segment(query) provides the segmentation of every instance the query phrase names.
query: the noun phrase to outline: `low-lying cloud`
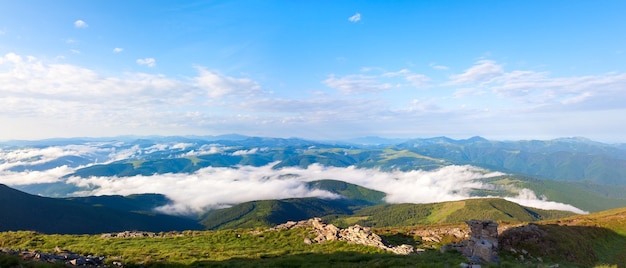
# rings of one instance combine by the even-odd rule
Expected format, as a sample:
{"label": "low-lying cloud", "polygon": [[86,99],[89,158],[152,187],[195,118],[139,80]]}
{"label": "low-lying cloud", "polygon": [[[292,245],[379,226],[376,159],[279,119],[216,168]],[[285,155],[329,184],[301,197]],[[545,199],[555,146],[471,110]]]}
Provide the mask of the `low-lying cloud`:
{"label": "low-lying cloud", "polygon": [[[471,166],[448,166],[432,171],[402,171],[386,172],[375,169],[361,169],[353,167],[326,167],[316,164],[304,169],[296,167],[290,167],[274,170],[272,164],[261,167],[241,166],[236,168],[210,167],[204,168],[192,174],[167,174],[148,176],[112,177],[71,178],[66,182],[91,189],[74,194],[79,195],[125,195],[141,193],[159,193],[168,196],[174,203],[158,209],[169,214],[185,214],[201,212],[205,210],[227,207],[238,203],[257,200],[308,197],[339,198],[335,194],[317,189],[310,189],[305,182],[327,179],[340,180],[388,193],[384,201],[391,203],[427,203],[457,200],[471,198],[470,193],[473,189],[493,189],[492,185],[481,182],[479,179],[503,174],[498,172],[490,172]],[[537,198],[531,199],[534,193],[526,188],[517,198],[524,205],[542,208],[570,210],[579,213],[584,212],[574,207]]]}
{"label": "low-lying cloud", "polygon": [[541,208],[551,210],[558,210],[569,211],[580,214],[588,214],[589,212],[582,210],[571,205],[557,202],[549,201],[543,195],[541,198],[537,197],[535,193],[531,190],[525,188],[520,190],[518,196],[514,197],[509,197],[503,198],[509,201],[517,203],[524,206]]}
{"label": "low-lying cloud", "polygon": [[[498,172],[491,172],[472,166],[448,166],[432,171],[415,170],[411,171],[382,171],[378,169],[361,169],[354,167],[327,167],[317,164],[311,165],[305,169],[297,167],[287,167],[276,170],[272,168],[274,163],[262,167],[240,166],[234,168],[220,167],[207,167],[190,174],[164,174],[148,176],[118,177],[63,178],[81,168],[99,163],[103,164],[128,158],[141,159],[153,153],[168,151],[174,152],[172,156],[191,156],[222,153],[233,149],[232,155],[243,155],[256,153],[267,148],[253,148],[246,150],[238,150],[218,144],[207,144],[199,146],[191,143],[160,143],[145,147],[137,145],[131,146],[116,142],[103,142],[81,145],[54,146],[43,148],[0,149],[0,183],[12,186],[63,182],[90,189],[73,194],[78,195],[126,195],[142,193],[159,193],[167,196],[175,202],[171,206],[161,207],[161,211],[173,214],[197,213],[209,209],[221,208],[252,200],[275,199],[309,197],[340,198],[329,192],[309,188],[305,182],[326,179],[340,180],[387,193],[385,201],[391,203],[428,203],[458,200],[472,198],[471,193],[474,189],[494,189],[493,185],[481,181],[482,178],[504,175]],[[544,197],[537,197],[535,193],[527,189],[521,189],[517,197],[507,197],[507,200],[531,207],[564,210],[580,213],[586,212],[567,204],[549,201]],[[94,162],[70,165],[72,160],[64,162],[54,162],[59,165],[53,168],[44,166],[52,164],[55,160],[68,156],[74,156]]]}

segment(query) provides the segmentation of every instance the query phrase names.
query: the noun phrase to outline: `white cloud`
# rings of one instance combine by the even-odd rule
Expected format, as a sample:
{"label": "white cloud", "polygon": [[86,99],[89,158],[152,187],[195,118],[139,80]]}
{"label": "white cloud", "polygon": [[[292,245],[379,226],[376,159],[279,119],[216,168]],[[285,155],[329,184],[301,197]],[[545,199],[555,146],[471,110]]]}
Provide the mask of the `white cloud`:
{"label": "white cloud", "polygon": [[358,13],[356,13],[352,16],[348,18],[349,21],[354,23],[360,21],[361,19],[361,14],[357,12]]}
{"label": "white cloud", "polygon": [[195,86],[207,91],[207,95],[213,98],[223,97],[228,95],[249,96],[257,95],[262,92],[261,87],[253,80],[245,78],[236,78],[223,75],[213,72],[201,67],[195,68],[200,72],[199,76],[195,78]]}
{"label": "white cloud", "polygon": [[4,170],[0,170],[0,184],[5,184],[10,186],[17,185],[26,185],[44,183],[50,183],[62,181],[61,177],[74,172],[75,170],[74,168],[70,168],[66,166],[62,166],[42,171],[31,171],[27,170],[22,172],[13,172]]}
{"label": "white cloud", "polygon": [[[568,77],[551,77],[550,73],[525,70],[517,70],[505,72],[501,65],[491,60],[481,60],[462,74],[450,76],[451,80],[445,85],[467,85],[474,86],[472,91],[482,93],[474,96],[480,96],[492,91],[497,97],[513,100],[529,108],[565,112],[569,109],[595,110],[624,109],[623,104],[626,100],[626,73],[610,73],[602,75],[595,75]],[[467,89],[472,87],[455,91],[455,97],[469,97]]]}
{"label": "white cloud", "polygon": [[77,20],[74,22],[74,26],[77,28],[87,28],[88,26],[88,25],[85,21],[81,20]]}
{"label": "white cloud", "polygon": [[137,59],[136,62],[137,64],[142,65],[147,65],[149,67],[154,67],[156,64],[156,60],[153,58],[145,58],[143,59]]}
{"label": "white cloud", "polygon": [[113,52],[116,53],[121,53],[123,50],[123,48],[122,48],[117,47],[113,49]]}
{"label": "white cloud", "polygon": [[488,82],[504,73],[502,66],[498,64],[494,61],[488,60],[480,60],[473,66],[461,74],[451,76],[449,84],[454,85],[460,85],[472,83],[484,83]]}
{"label": "white cloud", "polygon": [[233,156],[240,156],[245,155],[256,154],[259,150],[259,148],[251,148],[253,149],[245,150],[239,150],[232,153]]}
{"label": "white cloud", "polygon": [[523,189],[519,191],[518,196],[510,198],[509,197],[505,198],[506,200],[517,203],[524,206],[539,208],[549,210],[557,210],[568,211],[580,214],[588,214],[588,212],[575,207],[571,205],[557,202],[547,201],[545,197],[539,198],[536,195],[532,190],[527,189]]}
{"label": "white cloud", "polygon": [[74,54],[81,54],[81,52],[79,50],[75,49],[71,49],[70,52],[72,52]]}
{"label": "white cloud", "polygon": [[372,76],[356,75],[350,75],[338,78],[332,75],[323,82],[326,86],[337,89],[345,94],[363,94],[376,93],[390,89],[393,87],[390,83],[380,83],[376,78]]}
{"label": "white cloud", "polygon": [[[304,169],[297,167],[287,167],[276,170],[273,163],[262,167],[240,166],[234,168],[216,167],[207,167],[190,174],[164,174],[151,176],[70,178],[65,182],[92,189],[78,195],[106,195],[117,194],[126,195],[140,193],[160,193],[166,195],[176,202],[172,205],[161,209],[170,213],[180,213],[199,212],[206,208],[217,208],[253,200],[299,197],[313,197],[336,198],[337,196],[324,191],[309,189],[305,186],[306,182],[325,179],[332,179],[344,181],[387,193],[386,201],[390,203],[428,203],[457,200],[471,198],[470,194],[473,189],[494,189],[492,185],[481,182],[479,179],[505,175],[499,172],[494,172],[471,166],[447,166],[436,170],[392,171],[388,172],[375,169],[359,169],[355,167],[326,167],[315,163]],[[92,143],[38,148],[0,149],[0,183],[10,185],[25,185],[43,183],[64,182],[64,176],[70,174],[83,167],[99,163],[108,163],[125,159],[141,159],[152,153],[170,150],[189,150],[197,145],[189,143],[166,143],[143,147],[136,145],[129,147],[123,142],[100,142]],[[517,197],[509,198],[511,201],[534,207],[582,212],[569,205],[548,201],[545,197],[539,198],[529,189],[521,189]],[[75,156],[91,159],[91,163],[81,166],[69,167],[65,165],[53,167],[40,171],[30,171],[27,167],[47,163],[65,156]],[[185,156],[206,154],[223,153],[230,148],[215,144],[201,146],[197,151],[188,151]],[[234,151],[231,155],[241,155],[254,154],[267,148],[252,148]],[[26,167],[24,171],[10,171],[15,166]]]}
{"label": "white cloud", "polygon": [[[236,168],[207,167],[192,174],[169,174],[149,176],[140,176],[119,178],[115,177],[70,178],[67,182],[85,187],[99,187],[96,189],[78,193],[82,195],[106,195],[117,194],[126,195],[140,193],[163,193],[174,201],[173,205],[161,208],[161,210],[170,213],[196,213],[208,208],[219,208],[243,202],[255,200],[309,197],[337,198],[337,196],[324,191],[310,189],[306,187],[305,182],[326,179],[337,179],[388,193],[386,201],[390,203],[428,203],[467,199],[473,189],[490,189],[494,186],[480,182],[478,179],[502,175],[498,172],[488,173],[481,169],[469,166],[448,166],[434,171],[384,172],[374,169],[368,169],[325,167],[315,164],[306,169],[291,167],[276,170],[270,165],[261,167],[243,166]],[[533,205],[544,208],[554,205],[556,203],[534,198]],[[562,208],[572,208],[562,203]]]}
{"label": "white cloud", "polygon": [[[320,82],[336,91],[320,85],[323,90],[312,89],[306,92],[325,92],[316,96],[292,94],[288,97],[266,90],[256,81],[248,77],[234,76],[196,66],[197,74],[189,77],[129,72],[111,76],[55,59],[48,61],[9,52],[0,59],[0,123],[12,126],[13,132],[0,132],[0,139],[30,139],[56,136],[153,135],[203,134],[209,129],[215,134],[238,132],[242,134],[286,137],[295,136],[318,139],[367,135],[400,136],[449,135],[459,137],[478,135],[506,138],[506,133],[526,138],[530,135],[542,135],[546,137],[587,135],[597,140],[612,135],[611,141],[619,141],[624,127],[616,123],[626,103],[626,74],[620,73],[566,77],[556,77],[548,73],[529,70],[504,70],[503,65],[492,61],[480,62],[454,77],[458,85],[404,69],[389,71],[375,67],[365,68],[358,74],[330,75]],[[573,122],[565,126],[544,124],[540,122]],[[590,117],[592,110],[601,120]],[[555,128],[550,134],[545,131]]]}
{"label": "white cloud", "polygon": [[215,144],[214,144],[206,145],[206,144],[201,146],[198,150],[192,150],[182,155],[183,157],[190,156],[205,155],[222,153],[228,148],[221,145]]}
{"label": "white cloud", "polygon": [[420,74],[410,74],[405,77],[405,79],[409,82],[415,87],[424,87],[427,83],[431,81],[431,80],[428,76]]}
{"label": "white cloud", "polygon": [[448,66],[440,65],[432,63],[429,66],[434,69],[437,70],[448,70],[449,68]]}

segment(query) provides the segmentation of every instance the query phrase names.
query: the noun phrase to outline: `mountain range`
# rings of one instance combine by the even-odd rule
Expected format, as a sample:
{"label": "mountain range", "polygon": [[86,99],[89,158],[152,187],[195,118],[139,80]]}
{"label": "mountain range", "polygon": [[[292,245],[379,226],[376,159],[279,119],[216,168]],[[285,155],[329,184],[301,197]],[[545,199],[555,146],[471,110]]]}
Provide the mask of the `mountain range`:
{"label": "mountain range", "polygon": [[[0,230],[30,229],[43,232],[88,233],[127,229],[155,231],[193,229],[216,229],[269,226],[289,220],[321,217],[338,225],[357,223],[367,226],[390,226],[458,222],[471,217],[488,217],[503,221],[533,221],[563,217],[572,214],[556,210],[596,212],[626,206],[626,145],[601,143],[582,138],[565,138],[550,140],[492,141],[479,137],[457,140],[445,137],[401,140],[367,137],[343,141],[312,141],[295,138],[248,137],[232,134],[223,136],[78,138],[35,141],[13,141],[0,143],[0,182],[9,186],[2,186],[2,211],[15,216],[1,222]],[[54,215],[52,224],[42,224],[38,217],[45,214]]]}

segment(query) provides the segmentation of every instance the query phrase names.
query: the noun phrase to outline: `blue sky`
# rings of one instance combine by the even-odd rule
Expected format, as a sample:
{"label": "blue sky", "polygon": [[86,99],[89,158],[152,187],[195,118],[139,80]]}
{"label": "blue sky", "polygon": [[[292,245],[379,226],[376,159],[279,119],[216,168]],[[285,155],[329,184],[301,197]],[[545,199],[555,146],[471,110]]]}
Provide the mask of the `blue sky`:
{"label": "blue sky", "polygon": [[153,1],[0,1],[0,140],[60,137],[134,135],[214,135],[232,133],[261,136],[339,139],[372,135],[407,138],[446,136],[462,138],[478,135],[493,139],[546,139],[568,136],[582,136],[605,142],[626,142],[626,30],[626,1]]}

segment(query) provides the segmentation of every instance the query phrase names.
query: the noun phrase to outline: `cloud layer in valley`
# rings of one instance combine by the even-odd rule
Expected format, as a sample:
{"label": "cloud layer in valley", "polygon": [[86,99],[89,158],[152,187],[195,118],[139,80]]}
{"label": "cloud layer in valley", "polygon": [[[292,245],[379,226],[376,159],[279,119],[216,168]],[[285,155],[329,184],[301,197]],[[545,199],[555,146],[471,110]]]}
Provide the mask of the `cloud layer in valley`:
{"label": "cloud layer in valley", "polygon": [[[490,189],[494,186],[477,181],[478,179],[503,174],[498,172],[488,173],[481,169],[470,166],[449,166],[433,171],[385,172],[375,169],[325,167],[315,164],[306,169],[291,167],[274,170],[271,165],[261,167],[243,166],[236,168],[208,167],[191,174],[168,174],[149,176],[121,177],[94,177],[86,179],[73,177],[66,182],[91,189],[77,193],[79,195],[110,195],[115,194],[126,195],[140,193],[161,193],[173,200],[174,204],[159,208],[164,212],[176,214],[196,213],[207,209],[220,208],[243,202],[255,200],[306,197],[339,198],[334,194],[307,187],[306,182],[325,179],[332,179],[345,181],[387,193],[386,201],[390,203],[427,203],[467,199],[472,189]],[[568,205],[547,201],[534,197],[524,189],[524,203],[532,207],[560,209],[582,213],[582,211]]]}
{"label": "cloud layer in valley", "polygon": [[[91,189],[73,194],[78,195],[127,195],[141,193],[158,193],[166,195],[174,201],[173,205],[161,208],[167,213],[196,213],[207,209],[223,207],[252,200],[309,197],[338,198],[335,194],[306,187],[306,182],[325,179],[340,180],[387,193],[385,200],[390,203],[427,203],[467,199],[473,189],[494,189],[494,185],[483,183],[478,179],[504,175],[499,172],[491,172],[471,166],[447,166],[433,171],[381,171],[377,169],[361,169],[354,167],[328,167],[314,164],[305,169],[297,167],[272,168],[274,164],[258,167],[251,166],[223,167],[207,167],[190,174],[183,173],[146,176],[120,177],[63,178],[81,168],[96,164],[103,164],[126,159],[144,159],[150,155],[166,153],[169,157],[183,157],[212,154],[227,154],[235,156],[253,154],[267,150],[267,148],[256,148],[242,149],[216,144],[198,144],[182,142],[169,142],[140,145],[114,141],[77,144],[39,148],[0,149],[0,183],[12,186],[19,186],[44,183],[67,183]],[[570,205],[549,201],[544,197],[537,197],[533,191],[526,189],[518,189],[520,195],[506,199],[526,206],[564,210],[580,213],[586,213]]]}

